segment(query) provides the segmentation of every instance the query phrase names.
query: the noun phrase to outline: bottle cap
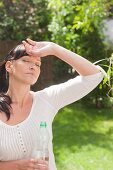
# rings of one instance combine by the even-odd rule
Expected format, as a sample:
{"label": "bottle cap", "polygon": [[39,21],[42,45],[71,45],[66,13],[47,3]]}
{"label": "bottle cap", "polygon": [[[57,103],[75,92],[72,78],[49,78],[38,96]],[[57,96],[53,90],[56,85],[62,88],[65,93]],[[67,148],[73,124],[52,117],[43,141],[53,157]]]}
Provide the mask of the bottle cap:
{"label": "bottle cap", "polygon": [[40,125],[40,127],[47,127],[47,123],[45,122],[41,122]]}

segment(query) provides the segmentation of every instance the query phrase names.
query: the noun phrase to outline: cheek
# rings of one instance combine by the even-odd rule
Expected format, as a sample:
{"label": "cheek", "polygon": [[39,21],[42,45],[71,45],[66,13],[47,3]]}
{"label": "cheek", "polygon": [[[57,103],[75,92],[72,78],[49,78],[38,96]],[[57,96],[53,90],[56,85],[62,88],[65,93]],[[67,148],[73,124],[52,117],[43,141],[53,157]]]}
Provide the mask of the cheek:
{"label": "cheek", "polygon": [[18,70],[23,71],[27,69],[28,69],[28,65],[20,60],[17,60],[14,65],[15,70]]}
{"label": "cheek", "polygon": [[27,68],[25,68],[26,66],[21,65],[23,64],[15,63],[13,66],[12,70],[12,74],[15,75],[21,75],[25,72],[23,71]]}
{"label": "cheek", "polygon": [[35,74],[38,75],[39,75],[41,71],[40,67],[36,68],[35,69]]}
{"label": "cheek", "polygon": [[40,67],[37,71],[37,74],[40,74],[41,70]]}

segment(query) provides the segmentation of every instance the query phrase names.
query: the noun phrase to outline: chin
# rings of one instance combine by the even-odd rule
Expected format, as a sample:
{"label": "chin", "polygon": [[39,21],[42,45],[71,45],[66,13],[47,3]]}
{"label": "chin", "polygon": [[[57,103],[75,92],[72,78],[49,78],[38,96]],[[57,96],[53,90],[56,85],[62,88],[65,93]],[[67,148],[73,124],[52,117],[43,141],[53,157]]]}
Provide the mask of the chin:
{"label": "chin", "polygon": [[36,82],[36,81],[32,83],[31,82],[30,86],[34,85]]}
{"label": "chin", "polygon": [[30,82],[30,85],[34,85],[37,81],[38,80],[33,80],[35,81]]}
{"label": "chin", "polygon": [[22,82],[27,85],[33,85],[37,82],[38,78],[28,78],[26,77]]}
{"label": "chin", "polygon": [[24,84],[29,85],[30,85],[30,86],[35,84],[37,81],[37,80],[32,81],[34,80],[30,81],[27,81],[27,80],[23,82]]}

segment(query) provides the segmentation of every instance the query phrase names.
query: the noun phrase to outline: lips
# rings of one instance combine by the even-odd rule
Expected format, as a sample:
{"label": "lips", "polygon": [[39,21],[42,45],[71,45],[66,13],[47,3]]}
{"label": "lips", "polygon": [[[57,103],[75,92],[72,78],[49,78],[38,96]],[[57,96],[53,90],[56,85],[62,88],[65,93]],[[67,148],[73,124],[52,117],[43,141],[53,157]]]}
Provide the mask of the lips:
{"label": "lips", "polygon": [[25,74],[32,76],[36,76],[32,73],[27,73]]}
{"label": "lips", "polygon": [[33,73],[25,73],[27,74],[34,75]]}

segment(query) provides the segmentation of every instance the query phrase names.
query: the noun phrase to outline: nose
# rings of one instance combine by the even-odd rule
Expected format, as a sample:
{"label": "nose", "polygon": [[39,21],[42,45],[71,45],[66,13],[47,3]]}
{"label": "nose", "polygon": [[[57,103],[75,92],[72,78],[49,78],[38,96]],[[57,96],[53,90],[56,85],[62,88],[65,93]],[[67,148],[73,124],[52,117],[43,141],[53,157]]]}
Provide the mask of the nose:
{"label": "nose", "polygon": [[33,66],[28,67],[31,69],[34,69]]}
{"label": "nose", "polygon": [[35,69],[35,63],[31,62],[30,63],[29,68],[31,69]]}

